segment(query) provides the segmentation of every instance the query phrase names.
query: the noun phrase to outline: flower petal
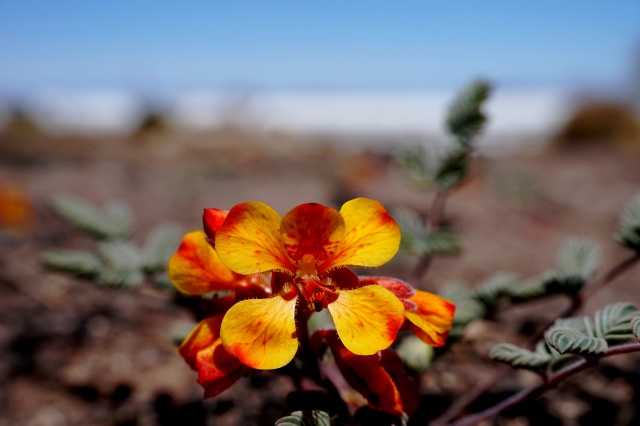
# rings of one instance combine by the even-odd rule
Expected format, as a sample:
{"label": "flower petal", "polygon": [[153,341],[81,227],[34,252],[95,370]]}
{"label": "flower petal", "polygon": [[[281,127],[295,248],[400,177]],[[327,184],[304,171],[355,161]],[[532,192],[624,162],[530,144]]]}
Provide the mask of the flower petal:
{"label": "flower petal", "polygon": [[204,398],[209,398],[214,397],[231,386],[246,373],[249,369],[244,365],[235,357],[229,354],[224,348],[220,339],[218,339],[208,348],[199,352],[197,356],[196,365],[196,369],[199,373],[198,378],[198,383],[205,389]]}
{"label": "flower petal", "polygon": [[390,346],[404,322],[404,307],[395,295],[388,290],[376,285],[372,285],[350,290],[342,290],[339,294],[338,299],[327,306],[335,324],[338,334],[347,348],[352,352],[359,355],[370,355]]}
{"label": "flower petal", "polygon": [[212,345],[215,340],[219,339],[221,323],[224,315],[219,315],[206,318],[198,324],[184,340],[179,347],[179,353],[192,368],[196,369],[196,357],[198,352]]}
{"label": "flower petal", "polygon": [[414,380],[415,378],[409,375],[405,372],[402,359],[394,352],[390,350],[383,350],[381,354],[379,363],[389,375],[393,381],[401,396],[405,412],[410,416],[416,411],[420,403],[420,393],[418,381]]}
{"label": "flower petal", "polygon": [[401,238],[400,228],[379,202],[364,198],[358,198],[345,203],[339,211],[345,222],[345,234],[342,243],[333,257],[324,262],[320,269],[319,273],[337,266],[349,266],[347,265],[374,267],[379,266],[387,262],[395,255],[398,250]]}
{"label": "flower petal", "polygon": [[416,291],[409,283],[395,278],[387,277],[363,276],[358,278],[361,285],[370,285],[372,284],[379,285],[389,290],[393,293],[400,299],[408,299],[415,295]]}
{"label": "flower petal", "polygon": [[203,227],[208,239],[212,243],[214,243],[216,233],[224,221],[228,213],[222,210],[211,208],[205,208],[203,212]]}
{"label": "flower petal", "polygon": [[298,348],[298,341],[296,335],[295,316],[296,302],[297,298],[286,300],[279,296],[266,299],[251,299],[238,302],[225,314],[221,328],[221,338],[226,349],[243,363],[257,369],[274,369],[284,366],[292,360]]}
{"label": "flower petal", "polygon": [[455,305],[451,302],[436,295],[426,292],[417,290],[415,295],[410,300],[416,304],[417,308],[416,312],[405,311],[405,316],[411,323],[410,325],[413,332],[424,342],[433,346],[443,346],[446,342],[448,336],[448,332],[452,325],[455,311]]}
{"label": "flower petal", "polygon": [[368,401],[371,407],[401,418],[404,410],[400,392],[391,377],[379,363],[381,357],[376,354],[367,356],[356,355],[346,348],[334,333],[329,335],[327,339],[338,368],[349,385],[364,396]]}
{"label": "flower petal", "polygon": [[223,315],[210,317],[200,322],[180,346],[179,351],[187,363],[199,373],[198,382],[205,388],[205,398],[214,397],[232,385],[243,375],[247,368],[235,357],[226,352],[219,337],[220,327]]}
{"label": "flower petal", "polygon": [[178,250],[170,259],[168,265],[168,274],[172,283],[180,292],[191,295],[200,295],[214,291],[225,290],[231,290],[235,287],[236,275],[220,262],[215,250],[207,242],[205,233],[201,231],[195,231],[185,235]]}
{"label": "flower petal", "polygon": [[316,261],[322,262],[334,254],[344,235],[345,229],[344,220],[337,210],[315,203],[308,203],[297,206],[284,216],[281,225],[281,233],[285,248],[292,259],[297,261],[301,259],[303,255],[313,255]]}
{"label": "flower petal", "polygon": [[370,284],[362,284],[359,279],[357,275],[347,268],[338,268],[330,271],[324,276],[328,277],[339,289],[354,289]]}
{"label": "flower petal", "polygon": [[236,205],[231,209],[221,227],[217,230],[215,239],[216,249],[221,261],[232,270],[238,273],[247,275],[274,270],[288,271],[295,272],[295,268],[286,254],[280,235],[280,223],[281,219],[277,212],[267,205],[257,202],[248,202]]}

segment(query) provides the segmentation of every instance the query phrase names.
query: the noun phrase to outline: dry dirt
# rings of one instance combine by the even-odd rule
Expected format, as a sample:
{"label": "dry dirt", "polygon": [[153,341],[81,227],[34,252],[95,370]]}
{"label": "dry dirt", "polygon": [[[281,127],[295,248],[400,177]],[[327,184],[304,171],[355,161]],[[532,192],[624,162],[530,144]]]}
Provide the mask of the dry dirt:
{"label": "dry dirt", "polygon": [[[199,229],[202,207],[231,208],[236,202],[262,200],[283,214],[299,203],[313,201],[335,206],[355,196],[373,197],[389,207],[406,206],[426,210],[433,195],[408,186],[386,153],[347,154],[319,140],[305,146],[294,137],[270,136],[254,143],[251,135],[236,135],[222,143],[223,135],[121,139],[85,139],[41,136],[0,137],[0,181],[23,189],[30,198],[37,219],[33,228],[25,233],[0,232],[0,405],[0,425],[40,426],[89,425],[269,425],[286,410],[286,394],[295,388],[286,377],[263,373],[244,379],[215,399],[203,401],[196,377],[179,356],[171,339],[189,328],[193,321],[188,310],[174,303],[171,294],[146,286],[130,292],[101,288],[91,283],[46,270],[39,264],[42,251],[53,248],[88,248],[92,242],[76,232],[50,210],[49,199],[56,194],[69,193],[100,203],[115,199],[129,202],[138,218],[134,241],[140,242],[156,224],[176,220],[187,230]],[[477,157],[469,180],[449,198],[445,213],[447,222],[460,233],[465,251],[458,257],[436,259],[422,286],[434,292],[449,281],[464,281],[473,286],[498,270],[510,271],[528,277],[552,269],[556,252],[568,236],[590,236],[602,244],[604,269],[628,255],[612,239],[617,216],[625,203],[640,190],[640,152],[599,147],[567,151],[549,150],[537,154],[494,158]],[[498,424],[598,424],[595,417],[611,419],[610,424],[632,424],[640,418],[636,412],[640,386],[640,356],[629,356],[606,363],[601,369],[582,375],[541,400],[523,405],[502,417]],[[478,321],[467,330],[466,338],[438,358],[422,380],[423,404],[410,424],[423,424],[443,411],[455,396],[496,368],[486,355],[492,344],[502,341],[517,341],[520,328],[543,322],[562,309],[567,301],[559,299],[535,303],[498,316],[498,322]],[[640,266],[597,293],[584,308],[589,312],[620,299],[640,304]],[[527,372],[513,375],[471,407],[472,411],[499,400],[520,387],[536,383],[537,378]],[[377,272],[406,278],[417,260],[404,253]]]}

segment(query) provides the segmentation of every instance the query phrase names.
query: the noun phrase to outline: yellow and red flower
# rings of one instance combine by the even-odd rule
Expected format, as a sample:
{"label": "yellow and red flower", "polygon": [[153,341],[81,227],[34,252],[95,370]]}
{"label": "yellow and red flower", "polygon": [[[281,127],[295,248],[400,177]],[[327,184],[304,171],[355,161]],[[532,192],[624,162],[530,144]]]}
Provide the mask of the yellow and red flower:
{"label": "yellow and red flower", "polygon": [[243,300],[231,307],[222,320],[220,335],[224,347],[246,365],[259,369],[274,369],[284,366],[293,359],[298,348],[295,317],[297,309],[317,311],[327,308],[332,317],[338,334],[345,347],[354,354],[370,355],[390,346],[405,319],[404,306],[392,292],[379,285],[362,284],[346,266],[376,267],[388,262],[398,250],[401,234],[398,226],[381,204],[373,200],[358,198],[345,203],[340,211],[315,203],[301,204],[281,218],[275,210],[259,202],[241,203],[232,208],[216,232],[215,245],[220,261],[235,273],[244,275],[273,272],[271,284],[274,297]]}
{"label": "yellow and red flower", "polygon": [[[371,401],[381,398],[386,401],[371,405],[395,415],[414,408],[415,402],[408,398],[410,385],[400,377],[398,363],[391,353],[381,352],[392,344],[400,328],[406,323],[424,341],[435,346],[443,345],[453,318],[454,305],[438,296],[416,290],[404,281],[381,277],[357,277],[347,266],[375,267],[384,264],[396,254],[400,241],[400,229],[381,204],[372,200],[361,198],[344,203],[340,211],[315,203],[297,206],[282,218],[267,205],[257,202],[239,203],[228,213],[215,209],[204,209],[204,230],[186,234],[178,250],[169,261],[168,274],[175,287],[184,294],[196,296],[220,292],[225,295],[207,300],[209,317],[200,322],[180,346],[180,352],[188,364],[199,373],[198,381],[205,389],[205,397],[215,396],[230,386],[250,369],[275,369],[283,366],[292,360],[298,350],[298,321],[306,321],[312,311],[328,310],[337,330],[325,333],[341,370],[349,382]],[[363,379],[362,387],[355,384]]]}

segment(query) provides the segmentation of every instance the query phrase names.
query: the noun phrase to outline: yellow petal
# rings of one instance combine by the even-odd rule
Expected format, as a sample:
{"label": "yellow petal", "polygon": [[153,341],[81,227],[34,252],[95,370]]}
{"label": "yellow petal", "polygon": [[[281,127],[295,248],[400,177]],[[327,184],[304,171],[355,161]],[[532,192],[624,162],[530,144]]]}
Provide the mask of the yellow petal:
{"label": "yellow petal", "polygon": [[345,222],[345,231],[344,238],[335,255],[324,263],[319,269],[319,273],[337,266],[349,266],[347,265],[374,267],[379,266],[387,262],[395,255],[398,250],[401,238],[401,231],[394,219],[390,216],[379,202],[364,198],[358,198],[345,203],[339,211]]}
{"label": "yellow petal", "polygon": [[206,234],[201,231],[195,231],[185,235],[178,250],[170,259],[168,265],[168,274],[172,283],[180,292],[191,295],[200,295],[214,291],[225,290],[232,290],[235,285],[236,277],[233,272],[221,263],[215,251],[206,240]]}
{"label": "yellow petal", "polygon": [[221,328],[221,339],[228,352],[236,356],[244,364],[254,368],[267,370],[279,368],[290,362],[295,355],[298,347],[298,342],[296,334],[295,318],[296,298],[286,300],[279,296],[266,299],[251,299],[238,302],[225,314]]}
{"label": "yellow petal", "polygon": [[415,295],[409,299],[417,305],[417,310],[414,312],[406,311],[404,316],[412,323],[411,328],[418,337],[426,343],[435,346],[443,346],[446,342],[449,330],[452,326],[455,309],[454,304],[436,295],[426,292],[417,290]]}
{"label": "yellow petal", "polygon": [[390,346],[396,337],[398,331],[404,323],[404,306],[393,293],[386,289],[376,285],[371,285],[351,290],[344,290],[340,292],[337,300],[329,304],[328,307],[340,338],[346,347],[352,352],[358,355],[371,355]]}
{"label": "yellow petal", "polygon": [[246,275],[276,270],[296,272],[285,251],[280,234],[280,225],[281,219],[277,212],[267,205],[257,202],[248,202],[234,206],[228,214],[221,227],[217,230],[215,240],[216,251],[222,263],[235,272]]}

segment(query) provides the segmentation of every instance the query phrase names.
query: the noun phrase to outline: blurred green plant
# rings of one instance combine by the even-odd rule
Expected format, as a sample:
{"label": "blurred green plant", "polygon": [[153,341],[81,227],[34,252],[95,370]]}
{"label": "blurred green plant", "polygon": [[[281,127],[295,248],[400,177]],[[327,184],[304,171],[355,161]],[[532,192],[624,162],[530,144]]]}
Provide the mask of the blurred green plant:
{"label": "blurred green plant", "polygon": [[83,199],[68,195],[62,195],[52,198],[52,207],[57,213],[76,229],[85,233],[96,240],[96,251],[88,251],[57,249],[44,252],[41,259],[47,267],[79,277],[91,280],[102,286],[129,289],[137,287],[148,279],[153,284],[159,287],[169,289],[173,288],[166,274],[166,264],[179,245],[182,237],[182,230],[178,225],[171,223],[162,224],[153,229],[140,248],[128,240],[134,230],[135,219],[129,206],[121,202],[108,203],[104,208],[100,208]]}
{"label": "blurred green plant", "polygon": [[[609,356],[616,351],[612,344],[626,341],[640,330],[640,319],[636,319],[637,309],[626,302],[609,306],[597,313],[593,319],[585,317],[572,318],[587,298],[640,261],[640,194],[628,203],[620,218],[615,239],[634,252],[633,256],[623,260],[602,274],[597,275],[602,259],[600,247],[589,238],[573,238],[568,240],[558,252],[554,269],[533,277],[521,277],[513,273],[498,271],[473,288],[458,282],[441,287],[440,295],[456,304],[454,326],[450,332],[450,343],[464,337],[466,326],[478,318],[497,321],[500,313],[514,306],[560,295],[570,300],[570,305],[558,315],[553,323],[536,331],[528,349],[505,343],[497,345],[491,353],[493,359],[517,368],[524,368],[548,375],[551,384],[564,380],[564,375],[552,376],[561,368],[565,367],[578,357],[594,358]],[[417,255],[419,259],[409,279],[415,286],[422,283],[434,257],[456,255],[462,251],[461,240],[444,218],[445,203],[450,193],[464,181],[469,171],[476,138],[482,131],[486,122],[484,106],[491,93],[491,85],[479,79],[460,93],[450,106],[445,123],[448,139],[445,149],[441,152],[421,146],[410,147],[396,154],[396,163],[408,182],[417,188],[435,192],[429,208],[422,212],[399,207],[392,213],[402,229],[402,250]],[[444,425],[462,413],[465,408],[504,376],[508,370],[502,369],[463,395],[433,424]],[[514,398],[485,411],[483,420],[522,400]],[[453,424],[474,424],[480,417],[469,416]],[[411,357],[406,350],[402,356],[406,363]],[[527,398],[537,395],[533,392],[524,394]]]}
{"label": "blurred green plant", "polygon": [[487,81],[477,80],[461,91],[451,104],[444,124],[448,137],[447,145],[442,153],[428,152],[421,144],[400,151],[396,156],[396,162],[400,170],[410,183],[422,189],[436,191],[429,209],[425,214],[419,214],[407,209],[397,209],[393,215],[401,226],[403,237],[403,249],[418,256],[419,260],[409,279],[414,285],[419,285],[422,278],[428,269],[434,256],[458,254],[462,248],[456,233],[451,229],[443,228],[443,216],[446,199],[450,191],[460,185],[467,175],[476,137],[481,133],[486,122],[486,116],[482,109],[490,95],[492,88]]}

